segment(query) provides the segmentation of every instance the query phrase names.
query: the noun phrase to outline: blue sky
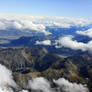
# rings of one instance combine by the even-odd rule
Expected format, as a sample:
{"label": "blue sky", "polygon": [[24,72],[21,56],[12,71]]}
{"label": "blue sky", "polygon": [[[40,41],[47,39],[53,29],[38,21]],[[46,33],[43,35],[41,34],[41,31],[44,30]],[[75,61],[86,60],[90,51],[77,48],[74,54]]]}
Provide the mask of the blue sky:
{"label": "blue sky", "polygon": [[11,14],[27,14],[41,16],[61,16],[65,17],[63,16],[68,17],[80,17],[92,19],[92,0],[0,0],[0,11],[1,15],[3,13],[8,14],[6,13]]}

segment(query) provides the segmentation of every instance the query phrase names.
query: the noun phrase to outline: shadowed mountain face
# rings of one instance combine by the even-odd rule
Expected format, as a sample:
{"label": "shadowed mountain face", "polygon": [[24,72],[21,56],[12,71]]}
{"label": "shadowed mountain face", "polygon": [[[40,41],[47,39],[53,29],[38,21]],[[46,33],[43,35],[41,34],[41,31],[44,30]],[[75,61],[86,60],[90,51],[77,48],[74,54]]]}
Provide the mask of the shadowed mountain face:
{"label": "shadowed mountain face", "polygon": [[42,71],[50,67],[52,63],[53,63],[60,59],[57,55],[56,57],[54,54],[47,53],[49,52],[47,50],[43,48],[38,48],[40,49],[36,48],[33,48],[34,47],[30,48],[23,48],[15,49],[17,48],[13,49],[14,48],[2,49],[0,51],[1,51],[0,56],[0,60],[2,64],[4,64],[13,71],[15,72],[17,71],[21,71],[26,68],[31,68],[38,71]]}
{"label": "shadowed mountain face", "polygon": [[[31,80],[29,79],[41,76],[46,78],[50,80],[51,82],[54,79],[59,79],[57,78],[63,77],[71,81],[72,82],[82,83],[84,84],[86,83],[90,89],[91,91],[92,83],[91,85],[92,77],[92,56],[91,56],[86,53],[82,53],[78,55],[68,57],[64,58],[59,56],[59,55],[52,53],[51,53],[47,50],[44,48],[25,47],[24,47],[21,47],[17,48],[0,48],[0,63],[4,65],[8,68],[13,71],[13,75],[15,80],[16,80],[17,84],[18,84],[23,88],[25,88],[25,86],[28,80]],[[55,86],[53,83],[52,86]]]}

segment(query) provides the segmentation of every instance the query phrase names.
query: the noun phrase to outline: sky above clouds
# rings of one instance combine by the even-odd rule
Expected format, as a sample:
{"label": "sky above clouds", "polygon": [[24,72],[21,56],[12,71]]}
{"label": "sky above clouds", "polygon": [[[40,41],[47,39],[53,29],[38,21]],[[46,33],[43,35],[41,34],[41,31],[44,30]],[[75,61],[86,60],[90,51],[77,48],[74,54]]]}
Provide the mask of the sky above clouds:
{"label": "sky above clouds", "polygon": [[92,0],[0,0],[0,11],[1,15],[3,13],[18,14],[28,14],[32,15],[45,16],[57,16],[72,17],[79,17],[88,18],[90,19],[92,15]]}

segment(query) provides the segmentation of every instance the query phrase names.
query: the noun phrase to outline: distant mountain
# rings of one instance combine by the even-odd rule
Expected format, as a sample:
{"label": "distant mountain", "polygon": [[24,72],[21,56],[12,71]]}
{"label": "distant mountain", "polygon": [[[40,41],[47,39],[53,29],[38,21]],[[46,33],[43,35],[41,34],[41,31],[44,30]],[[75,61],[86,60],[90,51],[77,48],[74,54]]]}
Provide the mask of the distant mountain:
{"label": "distant mountain", "polygon": [[[45,36],[46,35],[42,36],[44,35],[39,35],[35,36],[23,36],[17,39],[12,39],[10,40],[8,39],[9,42],[7,43],[0,44],[0,46],[9,47],[13,46],[12,47],[26,46],[31,47],[29,46],[35,47],[39,47],[37,48],[42,47],[44,47],[50,51],[50,52],[58,54],[62,54],[66,56],[68,55],[69,57],[71,55],[83,53],[81,50],[73,50],[69,48],[64,47],[58,48],[54,47],[57,45],[55,45],[55,41],[59,39],[59,37],[55,35],[51,35]],[[92,38],[90,38],[86,36],[76,35],[74,39],[75,40],[77,40],[79,42],[88,43],[91,39],[92,41]],[[36,41],[45,41],[46,40],[50,40],[51,41],[51,45],[47,45],[41,44],[37,45],[39,44],[36,44]],[[2,39],[5,40],[7,41],[7,39]]]}

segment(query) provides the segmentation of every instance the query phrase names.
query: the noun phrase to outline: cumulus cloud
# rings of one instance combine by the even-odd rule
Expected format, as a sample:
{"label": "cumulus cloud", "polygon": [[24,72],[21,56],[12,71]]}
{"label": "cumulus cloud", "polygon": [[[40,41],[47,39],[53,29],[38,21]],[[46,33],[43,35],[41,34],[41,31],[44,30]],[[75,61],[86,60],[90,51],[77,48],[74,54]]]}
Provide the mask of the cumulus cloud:
{"label": "cumulus cloud", "polygon": [[49,81],[42,77],[38,77],[40,78],[33,78],[33,79],[29,81],[29,88],[31,88],[33,90],[45,92],[52,92],[51,89],[51,87]]}
{"label": "cumulus cloud", "polygon": [[55,83],[61,88],[62,92],[89,92],[88,88],[84,85],[75,83],[72,83],[67,80],[63,78],[61,78],[57,80],[54,80],[54,84]]}
{"label": "cumulus cloud", "polygon": [[5,67],[0,64],[0,86],[8,85],[14,87],[16,87],[17,86],[13,79],[12,74],[12,72]]}
{"label": "cumulus cloud", "polygon": [[36,24],[31,21],[25,20],[7,20],[3,19],[1,20],[0,21],[0,30],[7,30],[16,29],[22,31],[28,32],[32,31],[41,32],[47,35],[48,35],[51,33],[45,30],[45,26],[41,24]]}
{"label": "cumulus cloud", "polygon": [[29,88],[30,88],[34,91],[40,92],[38,91],[45,92],[89,92],[88,87],[87,89],[86,85],[79,84],[75,83],[72,83],[67,80],[63,78],[59,78],[58,80],[53,80],[53,82],[58,86],[54,88],[51,88],[50,83],[48,80],[42,77],[37,77],[39,78],[33,78],[33,79],[29,81]]}
{"label": "cumulus cloud", "polygon": [[87,51],[91,51],[92,53],[92,40],[87,43],[79,42],[77,40],[73,40],[74,37],[70,35],[71,36],[67,36],[59,38],[60,39],[56,41],[56,44],[59,44],[55,47],[58,48],[65,47],[70,48],[74,50],[78,50]]}
{"label": "cumulus cloud", "polygon": [[82,35],[87,36],[91,38],[92,38],[92,28],[89,29],[85,31],[78,31],[75,33]]}
{"label": "cumulus cloud", "polygon": [[16,27],[19,28],[21,29],[19,30],[26,30],[24,29],[29,30],[33,30],[38,32],[42,32],[47,35],[49,35],[51,33],[45,30],[45,26],[41,24],[36,24],[31,21],[26,20],[22,20],[24,21],[21,21],[20,25],[21,23],[21,27]]}
{"label": "cumulus cloud", "polygon": [[12,72],[9,70],[4,66],[0,64],[0,92],[13,92],[12,88],[10,87],[17,88],[17,86],[14,80],[13,79]]}
{"label": "cumulus cloud", "polygon": [[21,90],[23,91],[19,91],[22,92],[30,92],[27,90]]}
{"label": "cumulus cloud", "polygon": [[1,89],[0,87],[0,92],[14,92],[11,88],[7,87],[2,87]]}
{"label": "cumulus cloud", "polygon": [[61,23],[55,22],[54,21],[53,26],[55,26],[63,28],[70,28],[72,26],[70,24],[66,23]]}
{"label": "cumulus cloud", "polygon": [[61,17],[46,17],[38,16],[22,15],[1,15],[0,18],[0,30],[5,30],[16,29],[22,31],[28,32],[32,31],[44,33],[46,35],[52,34],[47,30],[46,29],[47,26],[52,27],[57,27],[66,28],[70,28],[72,26],[86,26],[90,24],[92,24],[92,21],[85,19],[80,19],[82,18],[78,19],[73,18]]}
{"label": "cumulus cloud", "polygon": [[36,41],[36,45],[51,45],[51,41],[49,40],[46,40],[42,41]]}
{"label": "cumulus cloud", "polygon": [[4,66],[0,64],[0,92],[30,92],[26,90],[18,91],[20,90],[18,85],[17,85],[13,79],[12,72]]}

